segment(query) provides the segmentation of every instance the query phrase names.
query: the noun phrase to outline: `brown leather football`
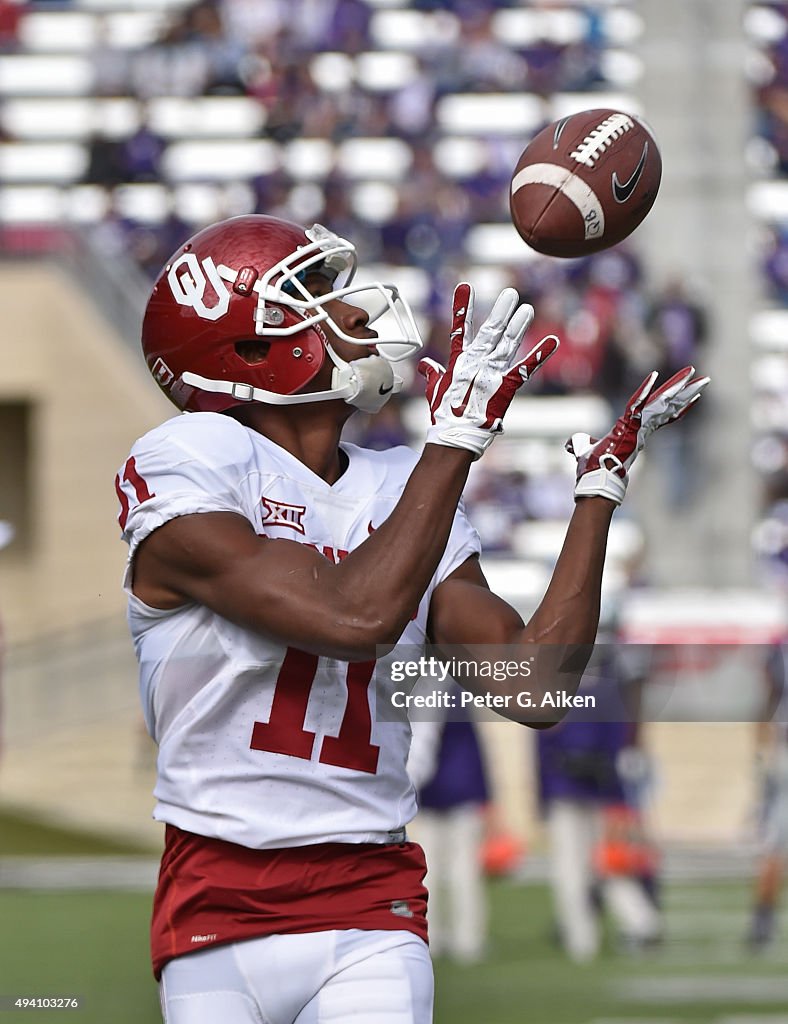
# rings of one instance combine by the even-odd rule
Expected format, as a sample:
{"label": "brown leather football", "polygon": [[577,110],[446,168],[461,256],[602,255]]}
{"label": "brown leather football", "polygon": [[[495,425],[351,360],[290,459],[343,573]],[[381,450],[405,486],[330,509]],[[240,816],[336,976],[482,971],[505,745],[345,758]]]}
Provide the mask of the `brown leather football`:
{"label": "brown leather football", "polygon": [[512,179],[510,195],[511,218],[518,232],[528,245],[543,254],[566,258],[581,257],[613,246],[628,236],[644,219],[655,201],[660,184],[662,163],[658,147],[649,128],[636,115],[604,108],[584,111],[558,120],[540,131],[522,153]]}

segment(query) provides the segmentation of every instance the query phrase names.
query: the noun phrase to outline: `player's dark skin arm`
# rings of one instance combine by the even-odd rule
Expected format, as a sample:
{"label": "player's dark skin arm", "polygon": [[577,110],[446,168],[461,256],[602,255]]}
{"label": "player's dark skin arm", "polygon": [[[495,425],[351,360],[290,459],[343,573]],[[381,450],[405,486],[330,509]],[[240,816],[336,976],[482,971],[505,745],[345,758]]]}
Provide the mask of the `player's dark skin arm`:
{"label": "player's dark skin arm", "polygon": [[[490,591],[477,559],[469,559],[436,588],[431,600],[428,630],[431,640],[439,647],[462,645],[467,655],[489,656],[494,647],[522,646],[527,657],[537,651],[535,678],[544,686],[578,683],[583,666],[559,679],[543,678],[555,669],[556,655],[568,649],[590,647],[595,641],[599,619],[601,582],[609,528],[615,504],[599,496],[578,500],[548,588],[539,606],[526,624],[515,609]],[[525,716],[522,709],[513,708],[509,717],[522,722]],[[542,646],[542,679],[538,679],[540,672],[539,648],[533,645]],[[469,689],[474,690],[473,680],[460,680]],[[474,651],[475,645],[486,645],[486,650]],[[517,656],[509,649],[508,658]],[[483,686],[477,692],[486,692],[488,688]]]}
{"label": "player's dark skin arm", "polygon": [[237,624],[312,653],[348,660],[366,660],[380,654],[380,647],[394,646],[422,597],[442,557],[472,459],[470,452],[427,444],[394,511],[368,539],[336,566],[312,548],[289,540],[258,538],[247,519],[233,513],[203,513],[170,520],[142,542],[135,559],[133,589],[136,596],[153,607],[172,608],[195,601]]}

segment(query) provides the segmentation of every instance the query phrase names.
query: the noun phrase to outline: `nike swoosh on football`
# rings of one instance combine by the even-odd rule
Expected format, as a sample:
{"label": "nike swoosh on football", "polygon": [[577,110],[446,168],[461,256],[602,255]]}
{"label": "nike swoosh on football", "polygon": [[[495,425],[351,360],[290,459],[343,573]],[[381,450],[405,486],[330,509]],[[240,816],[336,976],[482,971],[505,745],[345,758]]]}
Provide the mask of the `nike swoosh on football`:
{"label": "nike swoosh on football", "polygon": [[633,194],[642,176],[647,159],[649,146],[648,141],[646,141],[638,164],[628,181],[622,184],[619,180],[616,171],[612,176],[612,185],[614,198],[617,203],[625,203]]}
{"label": "nike swoosh on football", "polygon": [[557,123],[554,131],[553,146],[554,150],[558,148],[560,138],[570,118],[569,117],[565,117]]}
{"label": "nike swoosh on football", "polygon": [[379,395],[385,395],[389,393],[393,390],[393,385],[386,388],[381,384],[379,387]]}

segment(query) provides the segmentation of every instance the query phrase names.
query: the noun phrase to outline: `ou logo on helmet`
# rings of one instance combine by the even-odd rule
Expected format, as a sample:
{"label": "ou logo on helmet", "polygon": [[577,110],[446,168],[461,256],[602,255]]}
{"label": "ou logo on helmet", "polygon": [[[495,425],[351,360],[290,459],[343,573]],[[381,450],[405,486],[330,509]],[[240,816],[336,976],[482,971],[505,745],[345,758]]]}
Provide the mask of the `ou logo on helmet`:
{"label": "ou logo on helmet", "polygon": [[[173,296],[178,304],[193,308],[200,317],[212,321],[219,319],[228,311],[231,294],[210,256],[200,262],[194,253],[189,252],[181,255],[171,266],[168,273],[168,280]],[[216,296],[216,305],[208,306],[205,302],[205,293],[209,283]]]}

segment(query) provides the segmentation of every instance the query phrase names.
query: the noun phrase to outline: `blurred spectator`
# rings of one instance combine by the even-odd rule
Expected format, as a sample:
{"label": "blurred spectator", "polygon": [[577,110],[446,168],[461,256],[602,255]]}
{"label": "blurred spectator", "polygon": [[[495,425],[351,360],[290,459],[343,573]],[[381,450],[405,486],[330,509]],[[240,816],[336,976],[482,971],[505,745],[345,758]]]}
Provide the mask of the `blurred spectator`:
{"label": "blurred spectator", "polygon": [[239,75],[239,65],[249,46],[249,40],[225,34],[220,5],[216,0],[203,0],[187,12],[185,41],[202,51],[207,56],[208,78],[203,91],[208,94],[240,94],[244,92],[244,87]]}
{"label": "blurred spectator", "polygon": [[788,231],[784,226],[774,225],[766,228],[763,262],[763,268],[770,297],[782,304],[788,305]]}
{"label": "blurred spectator", "polygon": [[123,157],[123,143],[114,138],[109,136],[103,132],[97,132],[89,138],[87,144],[87,164],[83,180],[88,184],[100,185],[110,189],[125,182],[125,169]]}
{"label": "blurred spectator", "polygon": [[[449,357],[451,325],[451,321],[446,319],[447,309],[438,307],[433,312],[428,325],[428,333],[423,337],[424,347],[419,354],[420,358],[429,358],[445,366]],[[418,376],[414,379],[413,394],[418,395],[424,379]],[[541,374],[545,370],[539,370]]]}
{"label": "blurred spectator", "polygon": [[[143,272],[152,279],[160,271],[162,262],[162,253],[161,242],[157,226],[153,224],[135,224],[127,236],[126,243],[128,252]],[[166,258],[172,253],[168,252]]]}
{"label": "blurred spectator", "polygon": [[657,352],[656,367],[662,375],[669,376],[685,366],[697,364],[702,355],[702,350],[707,338],[707,317],[705,309],[688,292],[684,283],[677,278],[667,283],[663,291],[654,297],[647,313],[646,322]]}
{"label": "blurred spectator", "polygon": [[572,363],[571,346],[567,345],[566,330],[566,319],[569,306],[575,301],[575,296],[564,281],[560,281],[542,291],[537,284],[525,292],[527,299],[535,308],[535,318],[522,346],[520,357],[524,356],[533,344],[529,339],[542,337],[553,333],[561,339],[561,346],[541,371],[538,380],[537,389],[545,393],[560,394],[565,393],[571,386],[566,367]]}
{"label": "blurred spectator", "polygon": [[652,895],[647,891],[640,876],[653,876],[653,853],[642,832],[640,800],[647,762],[639,746],[636,722],[641,672],[623,661],[613,633],[600,632],[591,670],[584,679],[580,692],[596,696],[595,710],[571,711],[557,727],[537,732],[537,753],[540,806],[545,817],[549,847],[551,885],[560,940],[569,958],[581,963],[597,956],[601,944],[600,908],[608,909],[614,918],[621,942],[628,948],[644,948],[660,940],[661,920]]}
{"label": "blurred spectator", "polygon": [[136,96],[142,100],[161,96],[194,97],[204,94],[211,81],[211,70],[209,56],[202,46],[187,41],[184,24],[176,23],[162,40],[135,53],[131,64],[131,86]]}
{"label": "blurred spectator", "polygon": [[403,86],[392,94],[388,100],[388,118],[396,134],[417,141],[431,130],[434,115],[433,106],[436,93],[435,79],[431,68],[422,63],[418,74]]}
{"label": "blurred spectator", "polygon": [[760,81],[756,89],[756,99],[758,110],[758,130],[774,148],[776,168],[780,174],[788,174],[788,34],[786,34],[772,46],[766,54],[768,70],[761,72]]}
{"label": "blurred spectator", "polygon": [[[639,262],[624,244],[598,254],[586,262],[587,283],[582,295],[582,315],[578,317],[577,328],[584,329],[593,349],[587,356],[592,379],[592,388],[598,391],[614,405],[619,405],[628,398],[653,363],[646,360],[648,366],[641,374],[636,354],[639,335],[643,335],[642,325],[645,307]],[[570,333],[574,325],[570,322]]]}
{"label": "blurred spectator", "polygon": [[120,96],[129,91],[132,60],[132,53],[115,45],[111,37],[109,19],[106,14],[96,17],[96,39],[91,56],[91,63],[93,70],[93,89],[96,95],[101,97]]}
{"label": "blurred spectator", "polygon": [[137,95],[143,99],[158,96],[194,96],[217,93],[242,93],[245,89],[240,77],[242,58],[249,48],[247,41],[225,33],[219,4],[213,0],[202,0],[175,15],[157,41],[134,55],[131,74],[133,87]]}
{"label": "blurred spectator", "polygon": [[122,142],[118,156],[124,181],[137,183],[142,182],[158,182],[161,177],[161,158],[165,149],[164,140],[159,136],[143,121],[139,128]]}
{"label": "blurred spectator", "polygon": [[374,222],[359,220],[351,207],[352,183],[340,172],[335,170],[325,179],[322,189],[324,204],[323,218],[340,237],[353,238],[359,255],[359,266],[367,266],[379,262],[381,258],[380,228]]}
{"label": "blurred spectator", "polygon": [[193,228],[180,217],[173,207],[159,226],[157,233],[159,238],[160,262],[161,266],[193,233]]}
{"label": "blurred spectator", "polygon": [[526,476],[517,470],[504,471],[481,464],[474,467],[465,491],[465,500],[474,525],[479,533],[485,552],[509,552],[513,551],[514,527],[526,519]]}
{"label": "blurred spectator", "polygon": [[415,824],[428,867],[425,883],[429,891],[428,921],[430,932],[430,946],[434,956],[448,956],[462,963],[472,963],[483,959],[487,938],[487,903],[482,866],[482,853],[485,834],[485,806],[489,799],[487,773],[476,727],[471,719],[453,711],[450,720],[412,722],[413,737],[407,769],[419,795],[419,811]]}
{"label": "blurred spectator", "polygon": [[545,393],[560,394],[596,391],[617,405],[640,380],[636,367],[644,307],[638,261],[624,245],[582,260],[567,261],[563,267],[533,265],[521,272],[518,283],[521,291],[536,308],[536,319],[524,342],[524,352],[532,343],[528,339],[552,333],[561,337],[561,347],[540,374],[539,388]]}
{"label": "blurred spectator", "polygon": [[331,10],[330,18],[328,21],[326,34],[322,42],[321,48],[351,54],[358,54],[370,48],[369,29],[372,13],[369,4],[362,0],[324,0],[325,6]]}
{"label": "blurred spectator", "polygon": [[134,227],[133,223],[125,218],[119,209],[116,194],[110,193],[107,211],[100,223],[91,230],[91,240],[97,251],[104,260],[110,261],[122,256],[126,251],[128,237]]}
{"label": "blurred spectator", "polygon": [[547,519],[560,520],[571,513],[574,502],[574,476],[560,467],[546,469],[531,478],[526,478],[523,497],[526,517],[534,520]]}
{"label": "blurred spectator", "polygon": [[453,86],[456,91],[511,91],[522,87],[527,83],[528,65],[513,49],[499,41],[492,30],[493,11],[484,9],[483,5],[475,3],[473,11],[461,18],[461,37],[457,44]]}
{"label": "blurred spectator", "polygon": [[253,183],[257,211],[275,217],[279,217],[287,220],[291,219],[288,203],[289,192],[292,183],[288,176],[279,170],[269,175],[260,176]]}
{"label": "blurred spectator", "polygon": [[558,41],[540,37],[519,51],[524,59],[526,71],[526,81],[528,90],[538,95],[549,97],[561,87],[566,79],[567,47]]}
{"label": "blurred spectator", "polygon": [[766,583],[781,588],[788,588],[788,491],[784,492],[782,498],[769,502],[771,488],[767,488],[765,507],[763,517],[756,527],[753,536],[753,545],[756,553],[760,560],[760,569]]}
{"label": "blurred spectator", "polygon": [[[702,350],[707,339],[707,316],[705,310],[688,292],[682,281],[674,279],[653,299],[646,315],[646,326],[656,353],[656,359],[653,363],[664,381],[684,367],[690,365],[699,365],[703,358]],[[680,438],[667,438],[665,445],[655,446],[654,458],[664,464],[665,492],[674,506],[682,507],[691,500],[700,481],[694,469],[698,462],[695,451],[698,441],[698,431],[703,422],[705,413],[696,409],[688,419]]]}
{"label": "blurred spectator", "polygon": [[443,178],[436,169],[428,146],[421,144],[415,148],[413,165],[407,179],[399,188],[399,202],[395,215],[381,226],[380,233],[384,259],[390,263],[415,265],[431,273],[463,249],[465,236],[470,225],[473,212],[467,193],[454,183]]}
{"label": "blurred spectator", "polygon": [[769,649],[765,658],[762,715],[762,720],[756,723],[755,775],[758,792],[761,851],[755,883],[750,923],[746,941],[752,951],[759,951],[774,943],[777,931],[777,914],[788,852],[788,695],[786,691],[786,656],[788,645],[780,644]]}
{"label": "blurred spectator", "polygon": [[511,169],[516,159],[512,160],[508,151],[501,152],[502,147],[498,146],[493,139],[486,139],[484,143],[486,151],[486,159],[479,169],[462,179],[462,186],[472,204],[472,222],[499,221],[508,217],[508,198]]}
{"label": "blurred spectator", "polygon": [[[3,701],[2,678],[4,669],[5,655],[5,639],[2,626],[2,621],[0,621],[0,755],[2,754],[4,742],[3,721]],[[11,523],[4,520],[0,520],[0,551],[12,542],[14,538],[15,531]]]}
{"label": "blurred spectator", "polygon": [[431,201],[431,194],[426,195],[413,189],[400,189],[396,214],[380,227],[384,259],[391,264],[413,264],[428,269],[438,261],[440,238],[436,225],[436,212]]}
{"label": "blurred spectator", "polygon": [[317,88],[310,74],[308,66],[296,60],[278,66],[276,91],[268,107],[268,115],[265,127],[265,134],[276,142],[286,143],[300,136],[303,132],[305,113],[309,103],[319,95]]}
{"label": "blurred spectator", "polygon": [[221,16],[225,33],[229,38],[246,41],[249,49],[253,50],[277,36],[285,25],[288,15],[292,11],[293,3],[282,0],[266,0],[265,4],[257,0],[224,0],[221,11]]}
{"label": "blurred spectator", "polygon": [[5,122],[4,112],[2,104],[0,104],[0,143],[13,141],[13,137],[9,131]]}

